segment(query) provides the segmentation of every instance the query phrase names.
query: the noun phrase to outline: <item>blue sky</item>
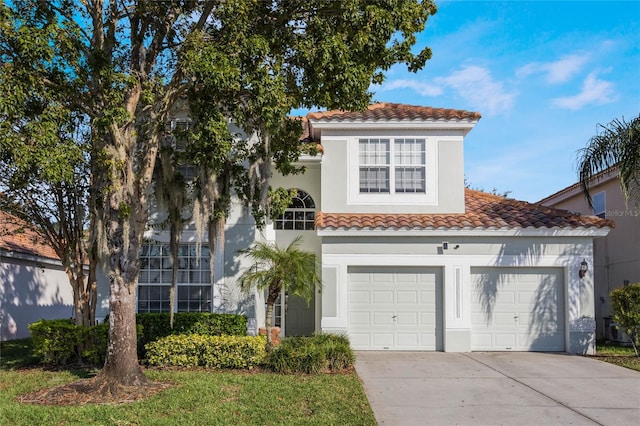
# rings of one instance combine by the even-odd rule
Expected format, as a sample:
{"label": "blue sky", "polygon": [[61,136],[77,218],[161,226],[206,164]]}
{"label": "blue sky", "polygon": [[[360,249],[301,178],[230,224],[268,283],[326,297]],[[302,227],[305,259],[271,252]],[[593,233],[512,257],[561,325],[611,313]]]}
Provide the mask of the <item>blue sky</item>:
{"label": "blue sky", "polygon": [[586,145],[599,123],[605,124],[616,118],[632,119],[640,113],[640,1],[461,1],[438,1],[438,13],[429,19],[426,30],[419,36],[418,47],[429,46],[434,54],[424,69],[415,74],[407,72],[405,67],[397,66],[389,70],[384,85],[372,87],[374,100],[478,111],[484,116],[465,139],[465,174],[472,187],[488,190],[511,191],[510,197],[533,202],[576,182],[576,151]]}

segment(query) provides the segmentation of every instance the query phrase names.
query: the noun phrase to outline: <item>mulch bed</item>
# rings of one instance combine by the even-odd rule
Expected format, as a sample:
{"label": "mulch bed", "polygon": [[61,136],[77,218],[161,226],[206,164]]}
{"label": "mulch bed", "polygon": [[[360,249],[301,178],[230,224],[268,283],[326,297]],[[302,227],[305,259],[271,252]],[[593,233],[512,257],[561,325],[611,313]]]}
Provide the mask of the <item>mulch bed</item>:
{"label": "mulch bed", "polygon": [[121,385],[113,386],[107,386],[93,378],[90,379],[85,379],[52,388],[49,388],[16,397],[16,401],[29,404],[68,406],[81,406],[89,404],[107,404],[114,405],[131,403],[139,400],[148,398],[176,385],[169,383],[149,382],[148,384],[136,386],[125,386]]}

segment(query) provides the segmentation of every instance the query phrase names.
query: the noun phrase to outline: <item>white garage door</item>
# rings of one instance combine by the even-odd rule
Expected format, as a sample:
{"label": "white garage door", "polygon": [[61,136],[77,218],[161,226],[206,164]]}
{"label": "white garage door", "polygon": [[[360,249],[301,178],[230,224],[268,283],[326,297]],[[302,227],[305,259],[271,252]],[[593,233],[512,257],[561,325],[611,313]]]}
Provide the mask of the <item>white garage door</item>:
{"label": "white garage door", "polygon": [[350,267],[349,271],[348,298],[348,332],[352,346],[358,350],[442,350],[442,274],[440,268],[420,268]]}
{"label": "white garage door", "polygon": [[472,301],[472,350],[503,351],[507,350],[522,351],[565,351],[565,324],[563,274],[561,268],[471,268]]}

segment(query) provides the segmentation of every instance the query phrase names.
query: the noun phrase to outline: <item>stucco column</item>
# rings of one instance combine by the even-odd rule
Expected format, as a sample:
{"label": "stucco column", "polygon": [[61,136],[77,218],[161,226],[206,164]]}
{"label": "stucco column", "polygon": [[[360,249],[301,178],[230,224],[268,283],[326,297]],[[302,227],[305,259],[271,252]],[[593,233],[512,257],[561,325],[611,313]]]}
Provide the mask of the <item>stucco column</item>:
{"label": "stucco column", "polygon": [[[568,338],[567,351],[571,353],[586,354],[595,355],[595,328],[596,328],[594,299],[593,290],[594,286],[593,281],[593,261],[592,250],[584,256],[574,256],[565,270],[567,275],[565,279],[568,284],[567,292]],[[580,271],[583,261],[586,266],[587,270],[581,273]]]}

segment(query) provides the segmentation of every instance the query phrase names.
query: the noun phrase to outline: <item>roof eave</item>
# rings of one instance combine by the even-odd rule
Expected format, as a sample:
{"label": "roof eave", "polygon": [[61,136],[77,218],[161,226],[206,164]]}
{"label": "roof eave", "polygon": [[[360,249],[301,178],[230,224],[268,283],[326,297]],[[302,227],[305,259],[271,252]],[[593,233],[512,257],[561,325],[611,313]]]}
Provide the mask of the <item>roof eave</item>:
{"label": "roof eave", "polygon": [[549,228],[535,228],[529,227],[527,228],[404,228],[400,229],[392,228],[321,228],[317,230],[317,235],[321,237],[342,236],[396,236],[400,237],[415,236],[465,236],[472,237],[489,236],[512,237],[585,237],[594,238],[607,236],[610,231],[611,227]]}

